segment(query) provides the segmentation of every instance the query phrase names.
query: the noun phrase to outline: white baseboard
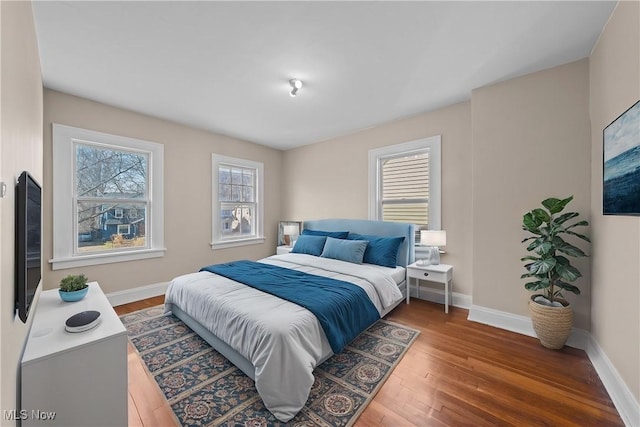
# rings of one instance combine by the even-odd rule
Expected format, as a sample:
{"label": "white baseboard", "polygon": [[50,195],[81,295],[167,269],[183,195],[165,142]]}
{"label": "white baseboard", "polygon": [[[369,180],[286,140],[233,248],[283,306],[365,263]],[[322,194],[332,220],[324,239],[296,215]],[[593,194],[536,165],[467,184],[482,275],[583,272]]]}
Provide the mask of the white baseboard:
{"label": "white baseboard", "polygon": [[[412,286],[411,293],[411,298],[417,298],[433,302],[444,305],[445,299],[444,291],[436,289],[424,287],[420,287],[420,295],[418,298],[415,286]],[[471,307],[471,296],[454,292],[452,294],[452,300],[449,305],[453,306],[468,309]]]}
{"label": "white baseboard", "polygon": [[475,305],[472,305],[469,311],[468,320],[476,322],[518,333],[524,335],[534,337],[536,336],[529,318],[523,316],[497,310]]}
{"label": "white baseboard", "polygon": [[[640,405],[637,401],[616,369],[597,342],[589,332],[582,329],[574,328],[567,342],[568,346],[584,350],[589,358],[626,426],[631,427],[640,427]],[[472,305],[469,311],[468,320],[477,322],[529,336],[536,337],[530,317],[518,315],[510,313],[479,306]]]}
{"label": "white baseboard", "polygon": [[163,283],[158,283],[110,293],[105,295],[113,307],[153,297],[162,295],[166,292],[169,282],[161,282]]}
{"label": "white baseboard", "polygon": [[586,352],[601,380],[626,426],[631,427],[640,426],[640,403],[636,401],[634,396],[598,343],[590,333]]}

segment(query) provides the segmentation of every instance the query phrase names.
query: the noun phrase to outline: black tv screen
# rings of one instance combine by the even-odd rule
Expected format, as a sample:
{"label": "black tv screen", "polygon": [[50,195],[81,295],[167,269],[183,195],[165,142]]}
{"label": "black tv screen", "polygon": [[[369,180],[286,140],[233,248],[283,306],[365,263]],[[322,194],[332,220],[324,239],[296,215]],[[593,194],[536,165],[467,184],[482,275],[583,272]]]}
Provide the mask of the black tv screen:
{"label": "black tv screen", "polygon": [[16,272],[16,307],[20,319],[26,323],[30,307],[41,278],[41,220],[42,216],[41,197],[41,187],[29,173],[25,171],[20,175],[16,188],[16,207],[15,242],[16,252],[15,256]]}

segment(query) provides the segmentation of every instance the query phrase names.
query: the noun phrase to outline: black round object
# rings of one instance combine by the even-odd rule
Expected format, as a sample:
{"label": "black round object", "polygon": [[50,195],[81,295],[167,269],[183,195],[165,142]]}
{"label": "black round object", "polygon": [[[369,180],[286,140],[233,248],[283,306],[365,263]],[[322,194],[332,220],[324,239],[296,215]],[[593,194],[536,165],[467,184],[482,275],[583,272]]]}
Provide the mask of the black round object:
{"label": "black round object", "polygon": [[99,323],[100,319],[100,311],[89,310],[91,311],[84,311],[76,314],[67,319],[65,325],[65,329],[70,332],[81,332],[90,329],[94,327]]}

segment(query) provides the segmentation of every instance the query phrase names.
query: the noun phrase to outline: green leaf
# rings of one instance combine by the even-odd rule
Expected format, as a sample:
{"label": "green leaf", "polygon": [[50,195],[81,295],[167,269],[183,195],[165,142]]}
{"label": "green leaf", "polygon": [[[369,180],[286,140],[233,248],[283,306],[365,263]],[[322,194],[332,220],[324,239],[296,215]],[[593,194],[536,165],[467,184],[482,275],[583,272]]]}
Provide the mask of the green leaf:
{"label": "green leaf", "polygon": [[520,259],[522,261],[526,261],[530,260],[532,261],[536,261],[542,258],[531,255],[529,255]]}
{"label": "green leaf", "polygon": [[533,263],[529,266],[529,272],[536,275],[545,274],[547,273],[555,267],[557,263],[556,259],[553,257],[548,257],[550,258],[545,258],[537,261]]}
{"label": "green leaf", "polygon": [[[551,211],[555,210],[557,206],[561,203],[561,199],[553,198],[549,198],[542,201],[542,205],[550,211]],[[559,212],[559,209],[558,211],[552,212],[552,214],[555,213]]]}
{"label": "green leaf", "polygon": [[554,250],[554,246],[551,242],[545,241],[536,248],[536,253],[537,253],[544,256],[544,255],[552,253]]}
{"label": "green leaf", "polygon": [[570,201],[573,200],[573,196],[561,200],[556,198],[549,198],[543,201],[542,204],[545,208],[547,208],[552,215],[561,212]]}
{"label": "green leaf", "polygon": [[526,249],[528,251],[533,251],[545,240],[538,238],[529,244]]}
{"label": "green leaf", "polygon": [[550,215],[544,210],[539,208],[536,208],[531,211],[535,218],[540,221],[544,223],[548,223],[551,219]]}
{"label": "green leaf", "polygon": [[579,216],[579,213],[573,212],[569,212],[561,215],[555,218],[554,219],[554,223],[561,224],[562,224],[568,220],[576,217]]}
{"label": "green leaf", "polygon": [[582,220],[566,227],[567,230],[573,228],[577,226],[587,226],[589,225],[588,221]]}
{"label": "green leaf", "polygon": [[539,237],[535,236],[531,236],[529,237],[528,237],[522,240],[521,243],[524,243],[529,240],[536,239]]}
{"label": "green leaf", "polygon": [[557,281],[556,281],[555,285],[562,289],[573,293],[577,295],[581,293],[579,288],[576,286],[559,280]]}
{"label": "green leaf", "polygon": [[563,245],[560,245],[556,247],[557,250],[567,255],[575,257],[586,257],[587,255],[580,249],[572,245],[565,242]]}
{"label": "green leaf", "polygon": [[577,278],[582,276],[580,272],[574,267],[569,264],[564,265],[558,262],[555,267],[556,272],[560,277],[568,282],[574,282]]}
{"label": "green leaf", "polygon": [[547,227],[540,227],[539,232],[540,230],[540,234],[544,237],[546,237],[550,236],[550,229]]}
{"label": "green leaf", "polygon": [[536,291],[542,289],[546,289],[550,286],[547,280],[546,282],[542,280],[541,281],[531,282],[525,284],[525,288],[530,291]]}
{"label": "green leaf", "polygon": [[588,242],[590,242],[590,241],[589,237],[585,236],[586,235],[579,234],[569,230],[565,230],[565,233],[571,235],[575,236],[579,238]]}
{"label": "green leaf", "polygon": [[530,212],[527,212],[523,217],[523,227],[524,229],[536,234],[541,234],[538,230],[538,228],[542,225],[542,221],[541,221],[537,218]]}

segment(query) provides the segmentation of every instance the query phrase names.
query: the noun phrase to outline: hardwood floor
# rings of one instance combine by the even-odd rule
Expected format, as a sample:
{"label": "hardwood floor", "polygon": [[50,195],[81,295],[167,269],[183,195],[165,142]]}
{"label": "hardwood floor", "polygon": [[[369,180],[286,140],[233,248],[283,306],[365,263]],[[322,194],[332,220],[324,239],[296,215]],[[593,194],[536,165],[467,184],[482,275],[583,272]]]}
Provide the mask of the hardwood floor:
{"label": "hardwood floor", "polygon": [[[475,426],[625,426],[584,351],[568,347],[558,351],[544,349],[536,339],[468,321],[468,310],[452,307],[446,315],[441,305],[413,299],[409,305],[403,303],[390,314],[387,319],[419,329],[421,334],[354,426]],[[129,344],[129,426],[178,426],[172,412],[133,347]],[[118,315],[163,303],[163,296],[117,307]]]}

